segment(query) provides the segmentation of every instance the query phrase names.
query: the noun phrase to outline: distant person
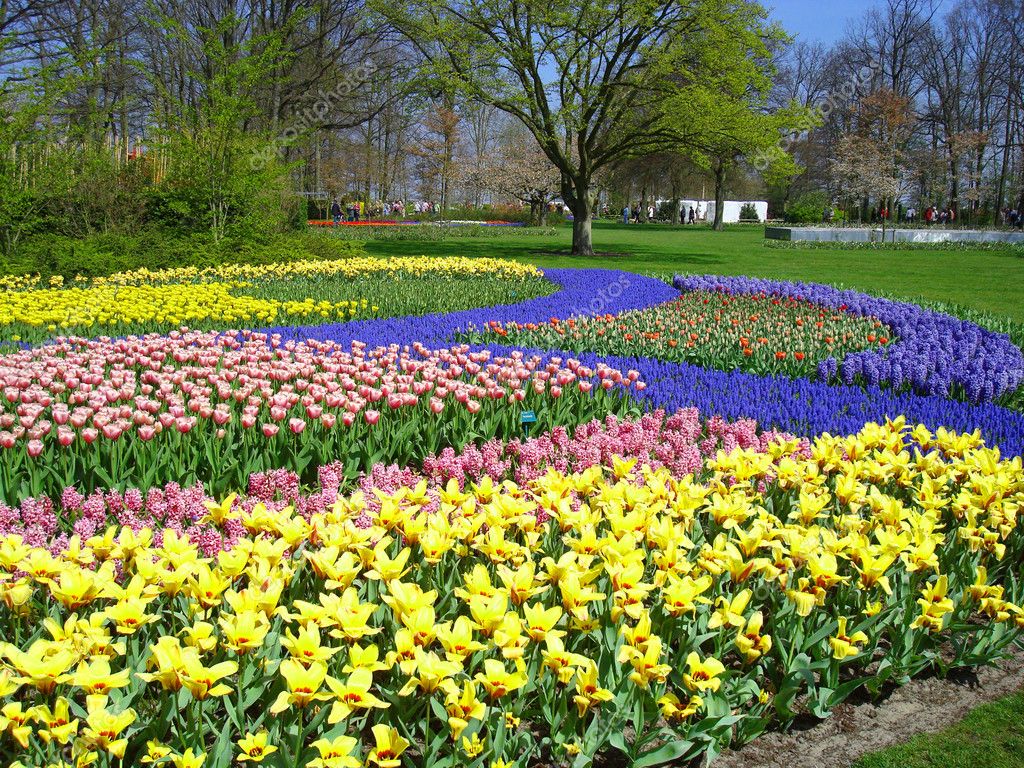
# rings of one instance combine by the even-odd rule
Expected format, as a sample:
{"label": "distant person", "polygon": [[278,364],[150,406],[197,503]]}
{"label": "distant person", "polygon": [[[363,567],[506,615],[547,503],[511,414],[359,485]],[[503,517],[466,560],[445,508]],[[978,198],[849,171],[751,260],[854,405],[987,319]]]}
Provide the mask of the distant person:
{"label": "distant person", "polygon": [[653,221],[655,217],[655,208],[652,206],[648,206],[648,213],[647,217],[648,221]]}
{"label": "distant person", "polygon": [[341,222],[342,216],[342,208],[340,203],[337,198],[334,198],[331,205],[330,212],[333,221],[333,225],[336,226]]}
{"label": "distant person", "polygon": [[623,207],[622,212],[623,224],[629,224],[630,216],[631,212],[628,204]]}
{"label": "distant person", "polygon": [[925,221],[926,225],[930,225],[933,222],[935,213],[933,206],[929,206],[926,210],[924,216]]}
{"label": "distant person", "polygon": [[695,224],[696,220],[696,213],[694,207],[690,205],[688,215],[688,224]]}

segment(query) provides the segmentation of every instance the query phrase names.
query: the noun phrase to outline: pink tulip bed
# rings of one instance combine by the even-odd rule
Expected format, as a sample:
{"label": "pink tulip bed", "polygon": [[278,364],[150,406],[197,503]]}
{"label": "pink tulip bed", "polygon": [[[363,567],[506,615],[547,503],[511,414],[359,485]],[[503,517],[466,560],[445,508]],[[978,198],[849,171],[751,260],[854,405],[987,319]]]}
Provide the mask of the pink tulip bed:
{"label": "pink tulip bed", "polygon": [[70,485],[88,492],[98,488],[153,488],[170,482],[203,483],[212,495],[242,488],[251,474],[286,466],[304,481],[315,480],[315,466],[342,461],[348,480],[380,462],[407,464],[446,448],[517,434],[522,410],[533,410],[540,430],[627,410],[626,392],[644,389],[637,373],[514,352],[504,357],[462,346],[430,351],[421,345],[368,348],[363,343],[293,342],[246,331],[226,333],[179,332],[118,340],[67,339],[0,358],[0,380],[6,409],[0,416],[0,499],[12,503],[27,497],[58,497]]}

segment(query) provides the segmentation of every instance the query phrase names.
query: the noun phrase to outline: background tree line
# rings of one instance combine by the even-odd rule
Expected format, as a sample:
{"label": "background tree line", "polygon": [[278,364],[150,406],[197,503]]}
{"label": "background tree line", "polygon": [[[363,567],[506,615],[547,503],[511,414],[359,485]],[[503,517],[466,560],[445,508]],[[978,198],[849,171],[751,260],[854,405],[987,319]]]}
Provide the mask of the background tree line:
{"label": "background tree line", "polygon": [[[894,216],[910,207],[920,214],[929,206],[954,210],[962,224],[997,224],[1004,209],[1024,210],[1024,5],[1006,0],[965,0],[945,10],[933,0],[886,0],[868,12],[832,47],[798,42],[783,51],[772,98],[778,104],[796,101],[807,106],[830,104],[821,126],[792,143],[792,151],[803,172],[771,190],[780,211],[787,204],[819,219],[822,205],[842,207],[850,218],[869,219],[883,206]],[[863,71],[871,74],[849,99],[841,96],[852,74]]]}
{"label": "background tree line", "polygon": [[1003,207],[1024,207],[1023,11],[1011,0],[965,0],[942,14],[932,0],[881,0],[834,47],[789,40],[759,5],[743,0],[632,1],[552,7],[532,0],[415,0],[402,4],[365,0],[2,0],[0,15],[0,251],[8,257],[44,237],[82,238],[114,232],[171,232],[217,242],[283,233],[313,215],[326,215],[324,195],[361,201],[375,212],[401,199],[407,216],[420,199],[440,210],[518,200],[537,222],[552,199],[561,198],[575,215],[574,251],[590,251],[589,223],[600,207],[668,200],[697,196],[769,197],[775,214],[818,219],[827,206],[864,218],[882,207],[941,205],[957,209],[961,220],[992,222]]}

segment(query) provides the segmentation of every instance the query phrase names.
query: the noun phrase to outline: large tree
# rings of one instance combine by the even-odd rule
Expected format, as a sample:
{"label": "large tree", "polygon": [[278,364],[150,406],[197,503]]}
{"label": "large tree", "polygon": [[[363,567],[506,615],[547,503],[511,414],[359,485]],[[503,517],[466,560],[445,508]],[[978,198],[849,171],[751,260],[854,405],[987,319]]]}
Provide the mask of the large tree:
{"label": "large tree", "polygon": [[771,33],[764,10],[746,0],[619,0],[602,3],[574,2],[569,4],[532,0],[412,0],[403,4],[377,0],[376,9],[423,51],[435,81],[519,118],[560,173],[562,197],[573,212],[573,254],[592,254],[591,221],[596,195],[595,174],[629,156],[654,152],[679,139],[661,121],[666,97],[679,88],[737,65],[715,45],[719,40],[739,41],[725,50],[760,56]]}
{"label": "large tree", "polygon": [[[784,149],[783,136],[801,126],[814,126],[818,121],[813,110],[803,107],[795,100],[774,107],[769,100],[775,67],[768,48],[753,52],[742,39],[727,37],[715,41],[715,48],[721,57],[734,63],[732,67],[708,74],[696,82],[680,88],[665,101],[664,127],[680,136],[686,148],[685,153],[700,167],[711,172],[714,180],[715,209],[714,230],[722,230],[726,180],[731,169],[743,158],[769,179],[793,175],[798,171],[791,155]],[[752,26],[757,20],[751,19],[747,25]]]}

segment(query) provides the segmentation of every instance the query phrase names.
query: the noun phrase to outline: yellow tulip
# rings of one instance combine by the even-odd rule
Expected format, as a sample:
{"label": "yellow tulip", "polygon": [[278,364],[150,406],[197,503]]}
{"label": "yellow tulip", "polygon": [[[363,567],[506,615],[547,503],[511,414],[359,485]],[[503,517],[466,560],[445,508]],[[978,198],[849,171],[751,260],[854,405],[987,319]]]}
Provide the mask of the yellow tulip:
{"label": "yellow tulip", "polygon": [[334,680],[327,675],[327,666],[322,662],[314,662],[306,666],[289,657],[280,663],[279,674],[285,679],[288,690],[281,692],[269,710],[270,714],[278,714],[293,706],[303,709],[316,701],[326,701],[331,698],[328,693],[320,691],[325,682],[329,684]]}
{"label": "yellow tulip", "polygon": [[333,724],[345,719],[355,710],[378,708],[383,709],[391,706],[370,692],[373,680],[371,671],[364,669],[355,669],[344,682],[332,678],[328,678],[328,684],[336,699],[333,704],[327,721]]}

